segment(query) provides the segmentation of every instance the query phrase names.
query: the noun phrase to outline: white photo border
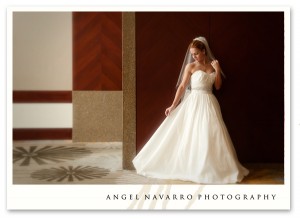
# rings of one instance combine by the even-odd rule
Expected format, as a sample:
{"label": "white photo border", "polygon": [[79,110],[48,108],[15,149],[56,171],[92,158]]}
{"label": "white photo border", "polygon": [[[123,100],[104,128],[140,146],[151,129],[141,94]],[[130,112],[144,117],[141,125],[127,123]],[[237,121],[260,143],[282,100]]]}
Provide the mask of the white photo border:
{"label": "white photo border", "polygon": [[[13,177],[12,158],[12,102],[7,100],[7,210],[14,210],[111,210],[158,209],[195,210],[199,209],[224,210],[290,210],[290,185],[291,181],[290,170],[290,57],[290,7],[155,7],[151,6],[147,7],[115,7],[42,7],[16,7],[7,9],[7,99],[12,101],[12,12],[23,11],[37,11],[41,12],[56,11],[63,11],[67,12],[78,11],[118,11],[122,12],[129,11],[239,11],[279,11],[284,12],[284,64],[284,98],[285,102],[284,109],[285,114],[284,129],[284,185],[243,185],[239,184],[235,185],[14,185],[12,181]],[[159,194],[164,195],[162,200],[153,200],[153,197]],[[113,194],[119,194],[118,200],[110,200]],[[165,200],[167,194],[172,194],[173,198]],[[150,195],[150,199],[146,200],[145,195]],[[174,194],[176,198],[174,201]]]}

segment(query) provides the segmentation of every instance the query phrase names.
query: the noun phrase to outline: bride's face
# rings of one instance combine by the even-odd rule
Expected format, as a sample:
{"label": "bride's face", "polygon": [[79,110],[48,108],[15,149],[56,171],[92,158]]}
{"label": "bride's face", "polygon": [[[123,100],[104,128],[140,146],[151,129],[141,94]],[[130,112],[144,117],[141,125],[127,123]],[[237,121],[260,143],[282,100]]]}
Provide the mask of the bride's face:
{"label": "bride's face", "polygon": [[190,48],[190,52],[194,60],[199,62],[200,61],[204,60],[205,56],[205,51],[202,51],[197,48]]}

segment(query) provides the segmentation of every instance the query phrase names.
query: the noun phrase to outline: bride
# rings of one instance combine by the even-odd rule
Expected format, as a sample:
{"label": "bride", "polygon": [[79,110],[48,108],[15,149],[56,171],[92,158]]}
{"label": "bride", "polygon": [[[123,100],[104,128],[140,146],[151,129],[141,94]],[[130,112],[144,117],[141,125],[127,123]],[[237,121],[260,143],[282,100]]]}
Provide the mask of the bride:
{"label": "bride", "polygon": [[218,90],[222,84],[222,75],[224,76],[219,63],[214,57],[208,45],[207,40],[203,37],[197,37],[190,43],[177,84],[177,91],[175,97],[171,106],[166,109],[165,113],[167,117],[133,160],[134,165],[138,174],[150,177],[162,179],[173,179],[189,181],[206,184],[223,184],[240,182],[249,172],[246,168],[242,166],[238,160],[236,153],[229,134],[223,120],[219,104],[212,92],[213,86]]}

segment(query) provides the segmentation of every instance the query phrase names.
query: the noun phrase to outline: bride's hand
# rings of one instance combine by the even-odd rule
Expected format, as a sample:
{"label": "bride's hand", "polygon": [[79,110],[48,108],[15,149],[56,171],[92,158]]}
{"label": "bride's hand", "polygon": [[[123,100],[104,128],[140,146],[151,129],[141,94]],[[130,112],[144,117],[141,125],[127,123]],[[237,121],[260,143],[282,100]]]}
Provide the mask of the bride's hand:
{"label": "bride's hand", "polygon": [[170,107],[166,109],[165,114],[167,116],[169,116],[171,112],[172,112],[175,107],[174,106],[170,106]]}
{"label": "bride's hand", "polygon": [[218,60],[213,60],[211,63],[212,67],[214,68],[216,72],[220,72],[221,70],[221,68],[219,64]]}

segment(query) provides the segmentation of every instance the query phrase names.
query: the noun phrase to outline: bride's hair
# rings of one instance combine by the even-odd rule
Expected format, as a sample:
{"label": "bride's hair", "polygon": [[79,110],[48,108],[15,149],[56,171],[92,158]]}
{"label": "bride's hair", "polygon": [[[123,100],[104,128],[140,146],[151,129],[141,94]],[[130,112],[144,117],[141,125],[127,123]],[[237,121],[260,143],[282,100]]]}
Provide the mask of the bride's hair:
{"label": "bride's hair", "polygon": [[189,48],[196,48],[200,50],[201,51],[205,50],[203,51],[205,51],[205,55],[207,55],[207,52],[205,44],[198,40],[195,39],[190,43]]}

